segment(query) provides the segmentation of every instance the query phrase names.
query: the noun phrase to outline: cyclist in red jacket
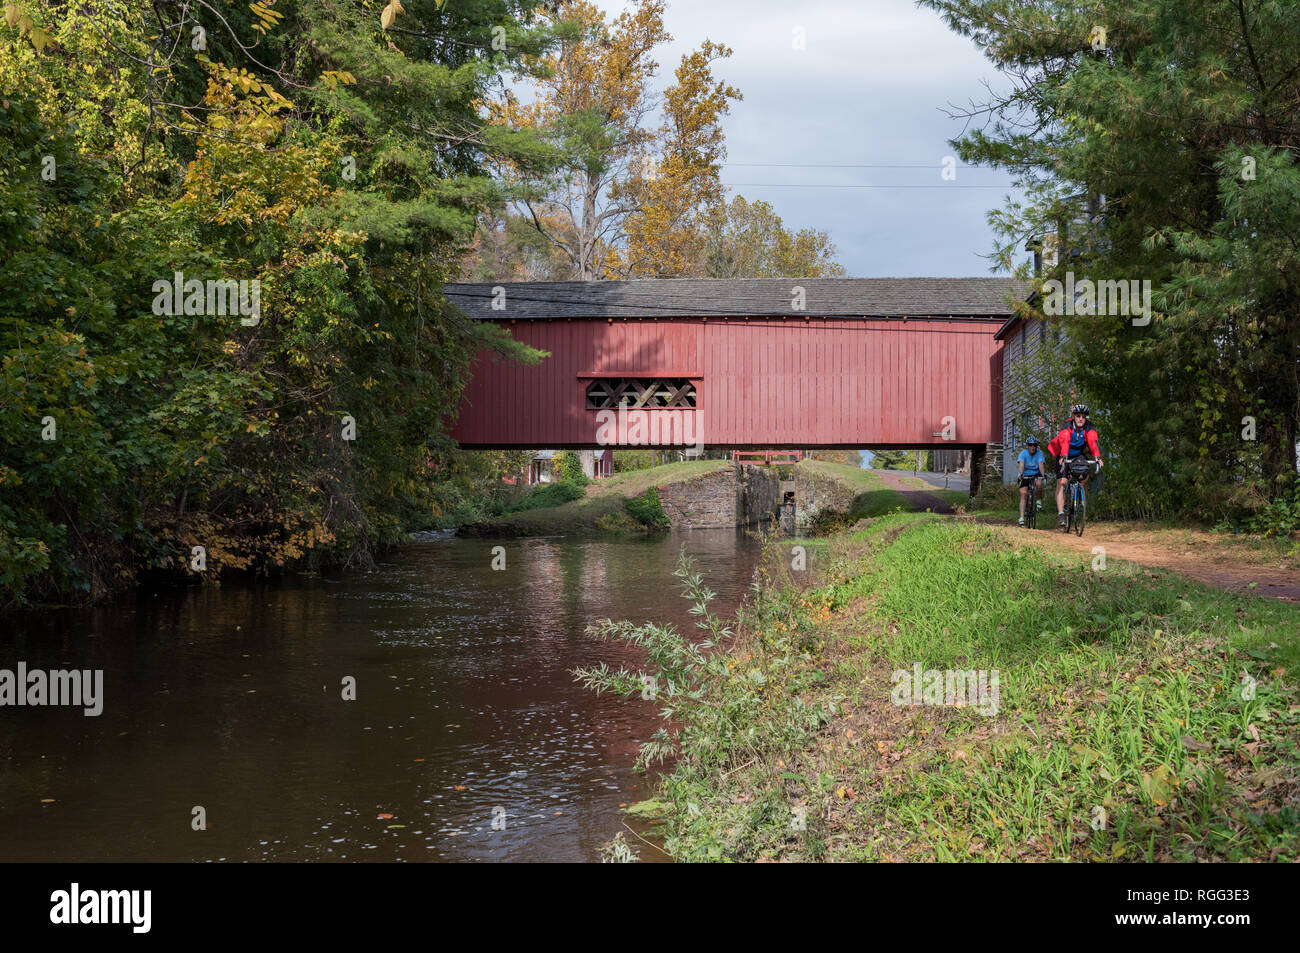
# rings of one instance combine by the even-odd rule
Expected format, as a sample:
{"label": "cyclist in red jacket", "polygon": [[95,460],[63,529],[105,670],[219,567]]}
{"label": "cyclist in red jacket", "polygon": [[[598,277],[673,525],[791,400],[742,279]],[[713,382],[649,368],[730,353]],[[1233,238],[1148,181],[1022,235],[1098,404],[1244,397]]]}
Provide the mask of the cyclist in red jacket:
{"label": "cyclist in red jacket", "polygon": [[[1057,483],[1058,525],[1065,526],[1065,499],[1067,483],[1067,466],[1069,461],[1081,456],[1095,463],[1095,472],[1103,467],[1096,430],[1091,427],[1088,407],[1083,404],[1076,404],[1071,408],[1072,424],[1061,431],[1048,444],[1048,451],[1057,461]],[[1091,478],[1092,473],[1084,481],[1085,485]]]}

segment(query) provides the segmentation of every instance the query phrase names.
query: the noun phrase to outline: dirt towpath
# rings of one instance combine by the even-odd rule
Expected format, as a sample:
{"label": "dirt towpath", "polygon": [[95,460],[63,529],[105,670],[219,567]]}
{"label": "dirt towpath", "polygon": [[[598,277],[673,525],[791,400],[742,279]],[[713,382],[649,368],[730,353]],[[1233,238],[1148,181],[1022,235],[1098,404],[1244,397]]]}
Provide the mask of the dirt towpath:
{"label": "dirt towpath", "polygon": [[999,520],[979,519],[981,523],[996,527],[1020,541],[1067,548],[1091,555],[1095,546],[1104,546],[1106,559],[1118,559],[1177,573],[1215,587],[1234,592],[1251,592],[1289,602],[1300,602],[1300,570],[1288,567],[1283,560],[1269,558],[1261,553],[1235,551],[1231,540],[1199,530],[1152,530],[1138,525],[1104,522],[1087,524],[1082,538],[1053,528],[1056,518],[1045,512],[1039,518],[1041,528],[1047,521],[1048,529],[1026,530]]}

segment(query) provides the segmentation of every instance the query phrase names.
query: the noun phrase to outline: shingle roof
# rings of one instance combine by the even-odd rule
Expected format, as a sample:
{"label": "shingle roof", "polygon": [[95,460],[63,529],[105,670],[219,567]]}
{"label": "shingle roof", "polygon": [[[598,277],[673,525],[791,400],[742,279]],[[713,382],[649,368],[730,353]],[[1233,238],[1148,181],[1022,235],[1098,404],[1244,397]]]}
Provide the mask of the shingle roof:
{"label": "shingle roof", "polygon": [[[1026,294],[1027,286],[1012,278],[979,277],[975,278],[713,279],[648,279],[623,281],[472,283],[448,284],[443,291],[448,300],[472,317],[492,320],[513,319],[721,316],[831,316],[846,317],[957,316],[1005,319],[1012,311],[1007,296]],[[791,306],[796,285],[805,289],[806,309],[796,310]],[[504,288],[504,309],[493,310],[494,287]]]}

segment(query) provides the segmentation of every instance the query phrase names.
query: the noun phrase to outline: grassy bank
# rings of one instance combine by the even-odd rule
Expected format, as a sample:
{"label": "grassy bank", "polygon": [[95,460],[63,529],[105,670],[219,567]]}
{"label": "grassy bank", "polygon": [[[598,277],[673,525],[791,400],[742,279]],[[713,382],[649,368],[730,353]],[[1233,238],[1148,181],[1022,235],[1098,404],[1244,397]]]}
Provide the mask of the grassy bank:
{"label": "grassy bank", "polygon": [[[969,522],[910,513],[877,519],[863,531],[835,536],[827,549],[809,550],[809,571],[792,573],[785,543],[773,550],[772,569],[736,621],[699,616],[713,652],[668,629],[606,624],[593,632],[644,644],[666,716],[665,729],[643,752],[648,762],[667,754],[671,767],[651,808],[661,811],[668,850],[685,860],[1296,860],[1300,763],[1296,667],[1300,662],[1300,608],[1254,597],[1229,594],[1113,560],[1094,573],[1086,557],[1034,548]],[[895,704],[918,664],[921,670],[998,671],[995,704]],[[594,686],[638,693],[644,684],[638,673],[585,673]],[[686,575],[695,604],[707,603],[704,580]]]}
{"label": "grassy bank", "polygon": [[554,505],[555,500],[546,498],[555,491],[545,487],[532,491],[540,497],[541,505],[529,506],[529,497],[522,501],[523,509],[463,527],[461,531],[468,535],[501,536],[545,536],[600,532],[632,532],[644,529],[651,501],[647,497],[648,492],[668,484],[694,478],[726,467],[727,461],[705,460],[671,463],[647,469],[623,472],[591,482],[585,488],[581,497]]}

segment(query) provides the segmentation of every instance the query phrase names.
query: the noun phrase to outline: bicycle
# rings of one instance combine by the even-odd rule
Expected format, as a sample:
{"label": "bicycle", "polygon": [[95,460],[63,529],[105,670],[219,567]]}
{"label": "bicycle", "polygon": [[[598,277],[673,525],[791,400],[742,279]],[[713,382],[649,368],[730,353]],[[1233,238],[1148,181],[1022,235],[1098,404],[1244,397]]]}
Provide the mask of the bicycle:
{"label": "bicycle", "polygon": [[1019,486],[1029,488],[1029,492],[1024,515],[1024,526],[1028,529],[1036,529],[1036,514],[1041,508],[1041,502],[1038,497],[1038,493],[1034,485],[1035,481],[1041,480],[1042,476],[1031,476],[1027,477],[1021,476],[1019,480]]}
{"label": "bicycle", "polygon": [[1082,536],[1086,514],[1086,496],[1084,480],[1091,476],[1092,470],[1090,461],[1076,459],[1066,465],[1067,484],[1065,506],[1066,521],[1062,529],[1067,535],[1073,527],[1077,536]]}

